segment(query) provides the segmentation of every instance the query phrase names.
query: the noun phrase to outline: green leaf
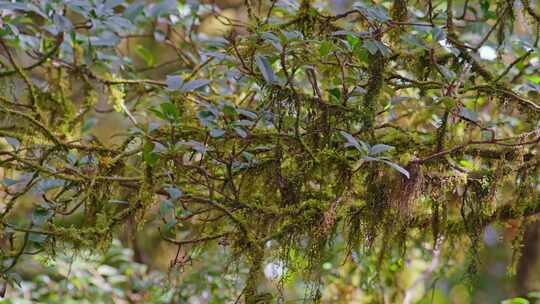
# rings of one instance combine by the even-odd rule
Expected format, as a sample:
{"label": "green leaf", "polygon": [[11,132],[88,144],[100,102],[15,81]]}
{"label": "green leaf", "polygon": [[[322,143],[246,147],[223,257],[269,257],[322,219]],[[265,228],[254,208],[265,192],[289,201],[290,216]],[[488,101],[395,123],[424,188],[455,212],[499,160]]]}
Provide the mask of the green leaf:
{"label": "green leaf", "polygon": [[266,57],[258,55],[255,57],[256,63],[266,82],[270,84],[276,84],[277,82],[275,74],[271,67],[271,66]]}
{"label": "green leaf", "polygon": [[407,177],[408,180],[410,177],[410,175],[408,171],[402,167],[397,164],[386,160],[382,160],[382,161],[390,166]]}
{"label": "green leaf", "polygon": [[165,102],[160,104],[161,111],[166,119],[171,121],[178,122],[179,122],[180,118],[180,115],[175,105],[169,102]]}
{"label": "green leaf", "polygon": [[474,170],[475,169],[475,165],[472,161],[465,159],[463,159],[459,161],[459,165],[460,165],[465,168],[470,170]]}
{"label": "green leaf", "polygon": [[211,129],[209,133],[211,137],[216,138],[222,137],[225,133],[225,131],[221,129],[217,128],[213,128],[215,129]]}
{"label": "green leaf", "polygon": [[17,184],[19,181],[9,178],[2,178],[4,179],[0,179],[0,184],[2,184],[2,185],[7,187]]}
{"label": "green leaf", "polygon": [[324,57],[328,55],[332,49],[332,43],[328,41],[323,41],[320,46],[319,49],[319,53],[321,57]]}
{"label": "green leaf", "polygon": [[394,147],[389,145],[383,144],[376,144],[369,149],[369,155],[375,155],[386,152],[387,151],[393,148]]}
{"label": "green leaf", "polygon": [[475,112],[468,109],[464,107],[462,107],[460,111],[460,116],[466,119],[474,122],[478,122],[478,114]]}
{"label": "green leaf", "polygon": [[177,221],[175,218],[170,219],[172,220],[167,221],[165,225],[163,230],[166,232],[170,232],[172,228],[174,228],[178,222]]}
{"label": "green leaf", "polygon": [[357,48],[355,53],[356,53],[360,61],[364,63],[368,63],[369,59],[369,51],[364,48]]}
{"label": "green leaf", "polygon": [[443,75],[447,80],[451,80],[455,78],[456,76],[456,74],[445,66],[441,65],[437,65],[439,69]]}
{"label": "green leaf", "polygon": [[356,2],[353,6],[354,9],[358,10],[370,21],[376,21],[382,23],[386,22],[386,21],[390,20],[390,18],[385,8],[381,5],[374,6],[361,2]]}
{"label": "green leaf", "polygon": [[50,190],[58,188],[64,185],[65,181],[60,179],[48,178],[50,179],[45,179],[40,181],[39,186],[38,184],[39,191],[44,192],[46,192]]}
{"label": "green leaf", "polygon": [[529,292],[527,295],[527,297],[532,298],[540,299],[540,291],[531,291],[533,292]]}
{"label": "green leaf", "polygon": [[135,52],[145,63],[148,67],[154,66],[155,62],[155,58],[152,52],[147,49],[143,46],[141,45],[137,45],[135,48]]}
{"label": "green leaf", "polygon": [[431,29],[431,34],[433,41],[438,41],[436,42],[446,39],[446,36],[444,31],[439,27],[435,27]]}
{"label": "green leaf", "polygon": [[40,226],[44,223],[54,215],[54,212],[48,208],[47,208],[43,206],[39,206],[35,208],[32,214],[32,221],[35,225]]}
{"label": "green leaf", "polygon": [[513,298],[502,301],[501,304],[530,304],[530,303],[527,299],[520,297],[515,297],[517,298]]}
{"label": "green leaf", "polygon": [[210,80],[203,79],[205,80],[193,80],[186,83],[181,87],[181,91],[184,92],[190,92],[196,90],[205,86],[209,84],[210,82]]}
{"label": "green leaf", "polygon": [[490,0],[481,0],[480,3],[480,7],[482,11],[484,14],[484,15],[488,14],[490,5]]}
{"label": "green leaf", "polygon": [[167,74],[166,81],[167,89],[171,91],[173,91],[180,90],[183,84],[183,81],[181,77],[180,76],[168,75]]}
{"label": "green leaf", "polygon": [[175,187],[166,187],[165,190],[169,195],[172,200],[176,200],[182,196],[183,194],[181,190]]}
{"label": "green leaf", "polygon": [[354,35],[346,35],[347,41],[353,50],[357,45],[358,45],[360,41],[359,37],[358,37]]}
{"label": "green leaf", "polygon": [[47,235],[36,233],[32,233],[34,232],[30,233],[28,239],[33,242],[36,243],[40,244],[44,242],[47,238]]}
{"label": "green leaf", "polygon": [[230,116],[235,116],[237,114],[238,110],[234,107],[230,105],[226,104],[223,107],[222,111],[225,115]]}
{"label": "green leaf", "polygon": [[243,120],[238,120],[233,122],[233,125],[236,126],[250,126],[254,125],[254,122],[249,120],[241,119]]}
{"label": "green leaf", "polygon": [[174,211],[175,207],[170,200],[163,200],[160,202],[159,213],[162,217],[166,217],[170,215]]}
{"label": "green leaf", "polygon": [[17,138],[11,137],[4,137],[4,138],[8,144],[12,146],[14,150],[17,150],[20,146],[21,143],[20,142]]}
{"label": "green leaf", "polygon": [[359,152],[366,154],[368,153],[370,146],[365,143],[361,141],[359,141],[350,134],[344,131],[340,131],[341,135],[347,140],[347,142],[344,147],[348,147],[352,146],[356,148]]}
{"label": "green leaf", "polygon": [[247,133],[244,129],[239,127],[235,127],[234,129],[235,131],[240,137],[245,138],[246,138],[248,134]]}
{"label": "green leaf", "polygon": [[530,76],[526,76],[526,80],[527,79],[532,82],[536,84],[540,84],[540,75],[528,75]]}
{"label": "green leaf", "polygon": [[282,33],[285,37],[288,40],[303,39],[303,35],[301,32],[294,30],[296,31],[288,31],[282,30]]}
{"label": "green leaf", "polygon": [[[8,272],[6,275],[6,281],[15,285],[21,288],[21,283],[23,282],[23,278],[21,277],[19,273],[15,272]],[[9,302],[5,302],[6,304],[10,303],[14,303],[9,300],[7,301]],[[3,299],[0,303],[4,303],[4,301]]]}
{"label": "green leaf", "polygon": [[149,111],[153,113],[159,118],[165,120],[169,119],[168,118],[163,112],[155,107],[151,107],[150,109],[149,107]]}
{"label": "green leaf", "polygon": [[279,37],[278,37],[274,34],[270,32],[265,32],[261,34],[262,37],[281,53],[282,51],[283,53],[283,47],[281,44]]}
{"label": "green leaf", "polygon": [[236,112],[247,117],[251,119],[255,119],[257,118],[257,114],[251,111],[246,110],[242,109],[236,109]]}
{"label": "green leaf", "polygon": [[158,153],[153,152],[154,150],[155,144],[151,142],[146,142],[144,146],[143,147],[143,161],[147,163],[150,167],[156,164],[160,158]]}
{"label": "green leaf", "polygon": [[332,97],[334,97],[338,102],[341,98],[341,90],[338,88],[331,88],[333,89],[329,89],[328,91]]}
{"label": "green leaf", "polygon": [[367,49],[369,53],[373,55],[377,53],[378,51],[378,49],[374,42],[370,40],[365,40],[362,46]]}
{"label": "green leaf", "polygon": [[81,133],[85,133],[89,131],[94,127],[97,122],[97,118],[93,117],[90,118],[84,121],[83,125],[81,127]]}

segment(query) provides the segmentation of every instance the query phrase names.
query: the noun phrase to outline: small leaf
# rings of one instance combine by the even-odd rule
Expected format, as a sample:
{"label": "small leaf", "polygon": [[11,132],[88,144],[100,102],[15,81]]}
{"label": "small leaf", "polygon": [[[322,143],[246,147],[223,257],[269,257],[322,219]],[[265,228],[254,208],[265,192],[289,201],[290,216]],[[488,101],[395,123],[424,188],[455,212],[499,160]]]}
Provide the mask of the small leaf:
{"label": "small leaf", "polygon": [[172,218],[171,220],[166,222],[166,225],[165,225],[163,230],[166,232],[168,232],[173,228],[175,227],[178,222],[177,222],[176,218]]}
{"label": "small leaf", "polygon": [[182,192],[181,190],[175,187],[166,187],[165,190],[169,195],[172,200],[175,200],[181,197],[183,193]]}
{"label": "small leaf", "polygon": [[393,148],[394,147],[389,145],[383,144],[377,144],[373,146],[372,146],[369,151],[369,155],[376,155],[384,152],[388,150]]}
{"label": "small leaf", "polygon": [[525,78],[532,82],[536,84],[540,84],[540,75],[528,75],[530,76],[526,76]]}
{"label": "small leaf", "polygon": [[531,291],[533,292],[529,292],[527,295],[527,297],[532,298],[540,299],[540,291]]}
{"label": "small leaf", "polygon": [[96,269],[98,274],[102,276],[113,276],[117,274],[118,274],[118,270],[115,268],[111,266],[104,264],[102,265],[101,265]]}
{"label": "small leaf", "polygon": [[384,162],[390,166],[404,175],[409,179],[410,177],[410,175],[408,171],[402,167],[395,163],[385,160],[382,161]]}
{"label": "small leaf", "polygon": [[331,88],[333,89],[329,89],[328,91],[332,97],[333,97],[337,100],[339,101],[341,98],[341,90],[338,88]]}
{"label": "small leaf", "polygon": [[439,65],[437,65],[439,69],[445,78],[448,80],[454,79],[456,76],[456,74],[445,66]]}
{"label": "small leaf", "polygon": [[280,39],[274,34],[270,32],[265,32],[261,34],[262,37],[276,48],[279,52],[283,52],[283,47],[280,42]]}
{"label": "small leaf", "polygon": [[18,149],[20,145],[20,141],[16,138],[12,137],[4,137],[4,138],[8,144],[12,146],[14,150],[16,150]]}
{"label": "small leaf", "polygon": [[469,170],[474,170],[475,166],[473,162],[471,160],[465,159],[463,159],[459,161],[459,164],[463,167]]}
{"label": "small leaf", "polygon": [[217,128],[213,128],[215,129],[211,129],[209,133],[211,137],[216,138],[222,137],[225,133],[225,131],[221,129]]}
{"label": "small leaf", "polygon": [[358,44],[359,44],[360,40],[356,35],[346,35],[347,41],[353,50]]}
{"label": "small leaf", "polygon": [[47,235],[35,233],[30,233],[28,239],[33,242],[38,244],[42,243],[47,239]]}
{"label": "small leaf", "polygon": [[530,304],[530,303],[527,299],[520,297],[515,297],[517,298],[513,298],[502,301],[501,304]]}
{"label": "small leaf", "polygon": [[170,200],[163,200],[160,202],[159,213],[162,217],[166,217],[171,214],[175,207]]}
{"label": "small leaf", "polygon": [[162,30],[156,29],[153,34],[154,38],[157,42],[164,42],[167,36],[166,35]]}
{"label": "small leaf", "polygon": [[38,185],[38,187],[39,191],[44,192],[57,188],[58,188],[64,185],[65,181],[60,179],[44,179],[46,180],[41,180]]}
{"label": "small leaf", "polygon": [[356,48],[356,52],[355,52],[361,62],[365,63],[369,63],[369,51],[364,48]]}
{"label": "small leaf", "polygon": [[376,21],[382,23],[387,21],[391,19],[390,18],[387,13],[383,6],[375,6],[367,4],[360,2],[356,2],[353,6],[353,8],[360,11],[368,20],[372,21]]}
{"label": "small leaf", "polygon": [[53,216],[54,212],[51,210],[42,206],[39,206],[33,211],[32,216],[32,221],[35,225],[40,226]]}
{"label": "small leaf", "polygon": [[287,31],[283,30],[282,32],[285,37],[289,40],[299,39],[303,39],[303,34],[301,32],[297,31]]}
{"label": "small leaf", "polygon": [[362,47],[367,49],[370,54],[374,55],[378,52],[378,48],[374,41],[370,40],[365,40],[362,45]]}
{"label": "small leaf", "polygon": [[368,92],[363,88],[358,86],[358,87],[355,88],[353,92],[356,94],[364,94]]}
{"label": "small leaf", "polygon": [[239,127],[235,127],[234,129],[235,131],[240,137],[245,138],[247,137],[247,133],[244,129]]}
{"label": "small leaf", "polygon": [[[160,104],[161,112],[167,120],[178,122],[180,117],[178,110],[175,105],[169,102],[165,102]],[[158,113],[160,112],[154,112],[158,117],[162,118]]]}
{"label": "small leaf", "polygon": [[16,285],[20,288],[21,288],[21,283],[23,282],[23,278],[21,277],[19,273],[15,272],[8,272],[6,275],[6,281],[10,283],[14,283]]}
{"label": "small leaf", "polygon": [[466,119],[471,121],[476,122],[478,121],[478,114],[475,112],[468,109],[464,107],[462,107],[460,111],[460,116]]}
{"label": "small leaf", "polygon": [[143,160],[150,166],[151,166],[155,165],[158,161],[160,157],[158,153],[153,152],[155,147],[154,143],[150,142],[147,142],[143,147]]}
{"label": "small leaf", "polygon": [[85,120],[81,128],[81,133],[85,133],[89,131],[94,127],[97,122],[97,118],[93,117],[90,118],[86,120]]}
{"label": "small leaf", "polygon": [[254,125],[254,122],[249,120],[244,120],[245,119],[241,120],[238,120],[233,122],[233,125],[236,126],[250,126]]}
{"label": "small leaf", "polygon": [[184,92],[190,92],[198,89],[209,84],[210,82],[210,80],[193,80],[186,83],[181,87],[181,91]]}
{"label": "small leaf", "polygon": [[148,49],[141,45],[137,45],[135,49],[135,53],[142,59],[149,68],[155,64],[155,58],[152,52],[148,50]]}
{"label": "small leaf", "polygon": [[323,57],[327,56],[330,52],[332,48],[332,43],[328,41],[323,41],[320,46],[319,49],[319,53],[321,57]]}
{"label": "small leaf", "polygon": [[279,37],[277,37],[274,33],[270,32],[265,32],[261,33],[261,35],[264,39],[270,41],[274,41],[278,42],[280,41]]}
{"label": "small leaf", "polygon": [[391,53],[390,49],[383,43],[379,41],[374,41],[374,44],[378,51],[385,57],[389,56]]}
{"label": "small leaf", "polygon": [[181,146],[188,146],[192,148],[194,150],[200,153],[206,153],[206,151],[211,151],[214,149],[211,147],[207,147],[202,143],[197,141],[191,140],[189,141],[180,141],[175,144],[175,147],[178,148]]}
{"label": "small leaf", "polygon": [[439,27],[433,27],[433,28],[431,31],[432,38],[433,40],[438,42],[439,41],[446,39],[444,31]]}
{"label": "small leaf", "polygon": [[343,36],[352,35],[356,35],[356,33],[352,31],[342,30],[338,30],[340,31],[336,31],[331,34],[334,36]]}
{"label": "small leaf", "polygon": [[242,151],[242,156],[248,161],[252,161],[254,157],[255,156],[251,153],[244,151],[243,153]]}
{"label": "small leaf", "polygon": [[223,107],[222,111],[225,115],[230,116],[234,116],[238,113],[240,113],[239,109],[237,109],[234,107],[230,105],[225,104]]}
{"label": "small leaf", "polygon": [[446,108],[450,109],[454,108],[455,104],[455,100],[451,97],[447,96],[443,96],[445,97],[440,98],[439,102],[442,104],[444,104]]}
{"label": "small leaf", "polygon": [[358,151],[363,152],[362,147],[361,149],[360,145],[354,136],[344,131],[341,131],[341,136],[346,137],[344,138],[348,141],[347,142],[345,145],[346,147],[350,147],[351,146],[355,147]]}
{"label": "small leaf", "polygon": [[275,84],[276,82],[276,77],[273,70],[272,70],[271,66],[266,57],[258,55],[255,57],[256,63],[266,82],[270,84]]}
{"label": "small leaf", "polygon": [[257,114],[251,111],[246,110],[242,109],[236,109],[236,112],[247,117],[251,119],[255,119],[257,118]]}
{"label": "small leaf", "polygon": [[165,120],[169,119],[168,118],[163,112],[155,107],[152,107],[148,109],[148,110],[153,113],[159,118]]}
{"label": "small leaf", "polygon": [[366,161],[378,161],[381,159],[377,158],[376,158],[368,156],[365,156],[361,158],[363,159],[361,160]]}
{"label": "small leaf", "polygon": [[1,184],[7,187],[17,184],[19,181],[9,178],[2,178],[4,179],[0,179],[0,184]]}
{"label": "small leaf", "polygon": [[166,80],[167,89],[170,91],[175,91],[181,89],[183,82],[182,78],[179,76],[175,76],[167,75]]}

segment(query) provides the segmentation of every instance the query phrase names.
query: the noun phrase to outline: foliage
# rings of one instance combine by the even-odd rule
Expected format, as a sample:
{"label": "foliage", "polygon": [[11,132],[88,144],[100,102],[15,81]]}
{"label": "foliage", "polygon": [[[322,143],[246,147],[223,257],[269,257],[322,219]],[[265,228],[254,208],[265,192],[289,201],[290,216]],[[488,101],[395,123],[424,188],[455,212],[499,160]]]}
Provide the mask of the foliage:
{"label": "foliage", "polygon": [[17,282],[22,286],[19,297],[13,296],[13,300],[7,300],[1,303],[11,304],[30,303],[34,301],[45,303],[128,303],[135,301],[143,301],[151,303],[169,303],[172,296],[171,290],[162,285],[163,278],[158,275],[148,273],[145,265],[131,262],[132,252],[128,249],[123,249],[117,240],[103,256],[91,256],[78,257],[73,254],[56,256],[54,260],[35,260],[46,267],[46,272],[34,275],[33,281]]}
{"label": "foliage", "polygon": [[[263,303],[286,298],[282,291],[288,275],[305,282],[304,296],[317,301],[322,299],[321,287],[330,281],[324,266],[331,258],[352,262],[365,280],[358,285],[376,302],[407,300],[412,291],[398,288],[396,278],[412,249],[423,243],[426,258],[436,262],[426,277],[461,258],[459,247],[467,252],[467,274],[473,279],[478,267],[484,227],[514,221],[519,227],[540,211],[540,182],[538,147],[540,141],[539,68],[539,14],[531,1],[479,1],[424,3],[400,0],[355,2],[350,10],[335,15],[325,1],[272,1],[255,6],[255,1],[246,1],[247,21],[228,18],[212,5],[189,1],[2,1],[0,133],[4,140],[0,153],[2,196],[2,277],[12,282],[21,260],[36,254],[56,259],[67,248],[74,252],[105,252],[124,228],[130,231],[153,229],[179,252],[171,263],[173,268],[189,268],[190,261],[224,255],[218,262],[225,273],[237,275],[242,285],[233,294],[248,303]],[[105,108],[116,111],[123,124],[104,138],[93,133]],[[286,271],[276,289],[265,286],[264,269],[268,261],[278,261]],[[213,15],[229,32],[222,37],[212,37],[198,31],[205,14]],[[172,49],[174,60],[162,61],[159,54]],[[515,264],[519,257],[519,237],[515,238]],[[380,290],[393,289],[385,301]],[[514,19],[522,20],[521,29],[514,28]]]}

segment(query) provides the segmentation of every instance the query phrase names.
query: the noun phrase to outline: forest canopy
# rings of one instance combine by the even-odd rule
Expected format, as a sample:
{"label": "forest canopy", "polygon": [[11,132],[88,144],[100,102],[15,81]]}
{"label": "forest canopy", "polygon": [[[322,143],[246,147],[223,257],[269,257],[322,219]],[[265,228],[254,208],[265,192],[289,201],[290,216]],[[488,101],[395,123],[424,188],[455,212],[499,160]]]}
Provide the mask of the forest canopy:
{"label": "forest canopy", "polygon": [[504,275],[515,279],[516,287],[495,299],[518,297],[506,303],[528,303],[540,297],[538,258],[540,198],[540,1],[528,0],[430,0],[324,1],[320,0],[214,1],[25,0],[0,2],[0,272],[6,293],[29,300],[59,303],[97,299],[105,303],[265,303],[303,301],[335,303],[444,303],[453,293],[437,284],[461,284],[469,294],[482,285],[490,246],[505,246]]}

